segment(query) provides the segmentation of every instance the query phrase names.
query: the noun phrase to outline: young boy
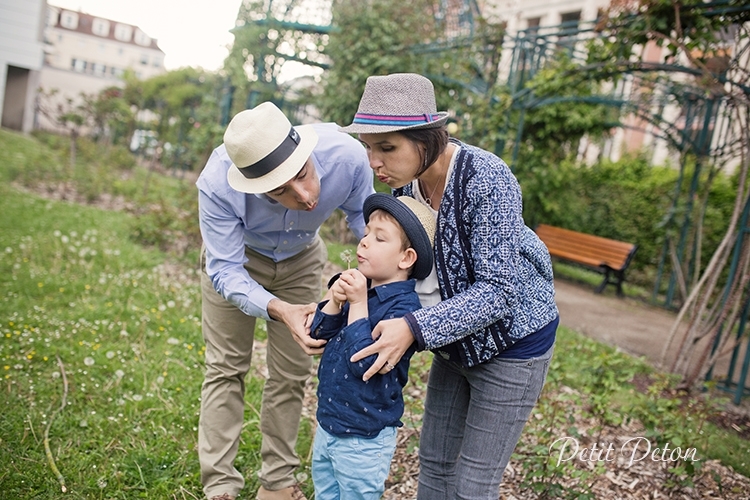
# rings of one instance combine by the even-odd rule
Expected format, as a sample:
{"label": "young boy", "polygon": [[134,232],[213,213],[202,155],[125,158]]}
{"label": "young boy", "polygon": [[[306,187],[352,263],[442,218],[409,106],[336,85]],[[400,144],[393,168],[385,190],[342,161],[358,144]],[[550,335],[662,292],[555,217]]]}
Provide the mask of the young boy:
{"label": "young boy", "polygon": [[317,414],[318,425],[314,439],[312,472],[316,500],[381,499],[396,444],[396,434],[404,408],[402,389],[407,382],[410,356],[414,353],[414,345],[399,361],[388,373],[379,374],[364,382],[361,378],[375,360],[375,355],[352,364],[349,360],[352,355],[373,342],[372,329],[380,320],[400,317],[421,307],[415,288],[416,279],[425,279],[433,268],[432,246],[435,230],[435,218],[426,207],[411,198],[374,193],[364,201],[365,236],[360,240],[357,249],[358,269],[344,271],[330,287],[329,300],[320,302],[311,326],[311,336],[328,340],[319,365],[318,409]]}

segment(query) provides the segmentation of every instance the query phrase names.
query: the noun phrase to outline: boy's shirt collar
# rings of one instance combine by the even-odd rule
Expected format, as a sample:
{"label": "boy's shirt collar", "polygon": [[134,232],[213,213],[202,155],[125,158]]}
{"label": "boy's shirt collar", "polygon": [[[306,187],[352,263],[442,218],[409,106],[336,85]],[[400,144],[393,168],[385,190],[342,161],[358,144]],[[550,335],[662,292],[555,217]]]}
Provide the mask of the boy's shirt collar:
{"label": "boy's shirt collar", "polygon": [[381,302],[389,299],[397,295],[399,295],[414,292],[416,283],[416,279],[408,279],[406,280],[393,282],[377,286],[368,290],[368,296],[376,295]]}

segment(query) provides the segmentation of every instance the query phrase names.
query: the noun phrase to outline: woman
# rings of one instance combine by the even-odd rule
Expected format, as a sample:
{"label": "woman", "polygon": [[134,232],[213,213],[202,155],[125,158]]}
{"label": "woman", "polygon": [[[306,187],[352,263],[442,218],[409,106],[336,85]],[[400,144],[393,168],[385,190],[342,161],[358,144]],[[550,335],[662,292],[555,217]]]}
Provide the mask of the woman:
{"label": "woman", "polygon": [[423,308],[402,318],[381,321],[372,333],[377,342],[353,356],[352,361],[377,353],[377,361],[364,378],[393,368],[412,343],[435,352],[430,373],[419,452],[420,460],[418,499],[497,499],[503,472],[543,386],[551,358],[559,319],[554,297],[552,268],[547,248],[523,222],[520,186],[506,164],[498,156],[448,137],[445,125],[449,114],[437,111],[433,86],[429,80],[415,73],[369,77],[353,123],[339,130],[357,134],[368,152],[370,165],[378,179],[392,187],[396,196],[409,195],[429,207],[437,218],[433,290],[424,290]]}

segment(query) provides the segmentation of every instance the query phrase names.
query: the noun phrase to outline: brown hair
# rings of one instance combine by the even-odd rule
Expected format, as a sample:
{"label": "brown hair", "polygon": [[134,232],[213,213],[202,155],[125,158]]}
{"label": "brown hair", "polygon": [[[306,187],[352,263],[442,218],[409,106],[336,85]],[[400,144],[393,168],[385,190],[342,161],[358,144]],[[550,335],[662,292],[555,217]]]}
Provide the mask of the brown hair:
{"label": "brown hair", "polygon": [[445,126],[435,127],[437,128],[415,129],[405,129],[398,132],[402,134],[412,143],[424,145],[425,149],[423,154],[421,149],[418,148],[420,156],[422,160],[422,165],[416,175],[418,177],[427,170],[427,168],[436,162],[439,157],[444,151],[448,145],[449,135]]}
{"label": "brown hair", "polygon": [[398,227],[400,235],[402,245],[400,246],[402,251],[412,247],[411,242],[403,228],[397,219],[393,215],[386,211],[381,209],[374,209],[370,215],[369,219],[384,219],[392,222]]}

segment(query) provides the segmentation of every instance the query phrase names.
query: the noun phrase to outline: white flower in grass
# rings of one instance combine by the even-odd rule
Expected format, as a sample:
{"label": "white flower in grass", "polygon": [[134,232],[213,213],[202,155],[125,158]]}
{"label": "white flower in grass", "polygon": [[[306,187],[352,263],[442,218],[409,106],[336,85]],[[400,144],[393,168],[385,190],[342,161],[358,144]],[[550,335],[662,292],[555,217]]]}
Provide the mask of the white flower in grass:
{"label": "white flower in grass", "polygon": [[94,359],[90,357],[86,357],[84,360],[84,364],[87,366],[92,366],[95,364],[95,360]]}
{"label": "white flower in grass", "polygon": [[134,394],[136,395],[133,395],[132,399],[137,402],[142,400],[143,398],[143,396],[139,394]]}
{"label": "white flower in grass", "polygon": [[79,422],[79,427],[84,428],[88,427],[88,423],[87,420],[83,419]]}
{"label": "white flower in grass", "polygon": [[113,359],[116,355],[116,353],[112,351],[108,351],[106,354],[107,359]]}
{"label": "white flower in grass", "polygon": [[9,254],[13,252],[13,249],[10,247],[6,247],[4,252]]}
{"label": "white flower in grass", "polygon": [[120,379],[123,378],[125,374],[123,370],[117,369],[119,370],[116,370],[115,374],[119,380]]}
{"label": "white flower in grass", "polygon": [[176,345],[180,344],[180,340],[176,338],[172,337],[170,337],[167,341],[168,344],[172,345]]}

